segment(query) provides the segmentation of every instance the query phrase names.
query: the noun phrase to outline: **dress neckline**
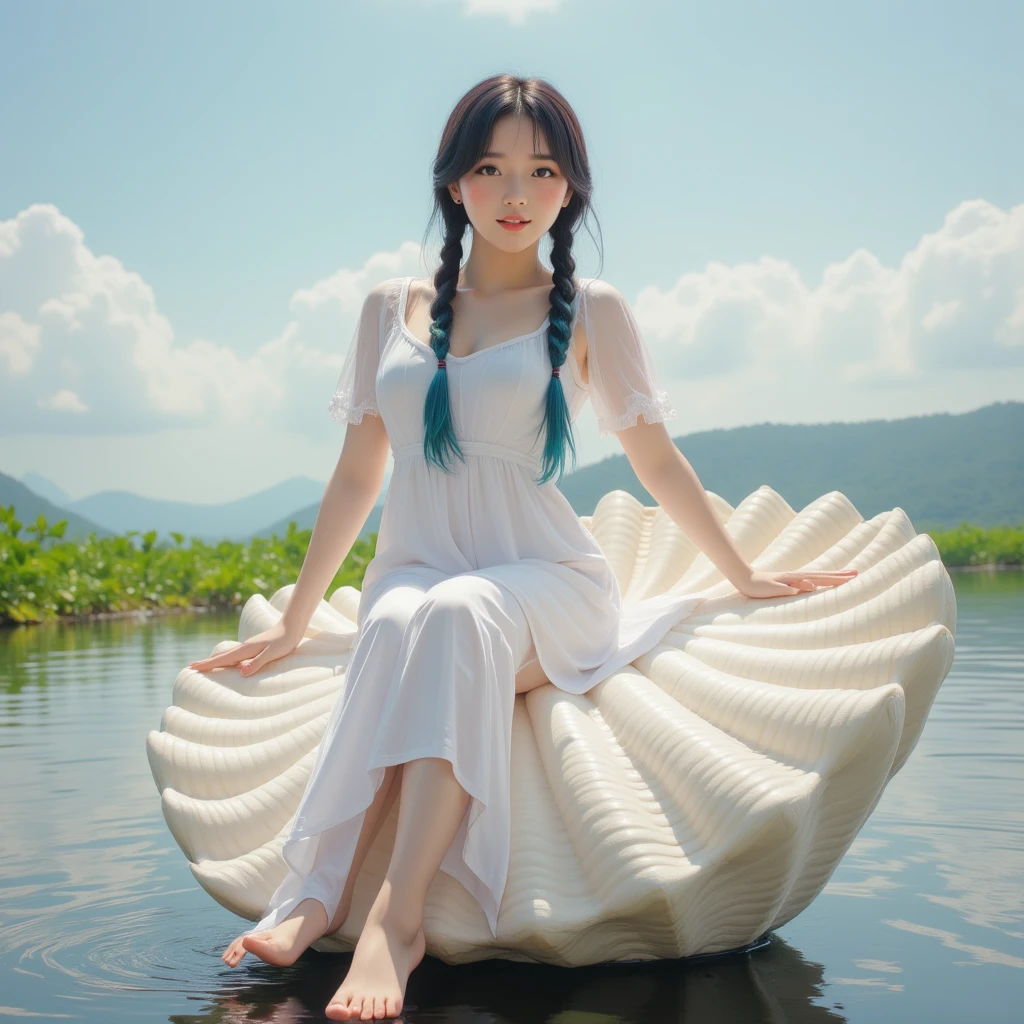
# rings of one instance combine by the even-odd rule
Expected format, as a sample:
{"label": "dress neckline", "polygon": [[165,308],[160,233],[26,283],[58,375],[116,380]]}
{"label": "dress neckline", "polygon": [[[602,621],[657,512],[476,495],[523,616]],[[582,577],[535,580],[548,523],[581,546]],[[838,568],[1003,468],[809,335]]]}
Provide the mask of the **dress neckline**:
{"label": "dress neckline", "polygon": [[[517,342],[532,338],[547,330],[550,320],[550,313],[535,331],[516,336],[488,346],[463,356],[454,355],[449,352],[445,357],[446,361],[462,362],[479,356],[496,349],[503,348]],[[405,336],[421,348],[436,356],[432,347],[415,336],[408,327],[406,323],[406,310],[408,293],[414,277],[409,276],[405,280],[402,288],[397,317],[399,326]]]}

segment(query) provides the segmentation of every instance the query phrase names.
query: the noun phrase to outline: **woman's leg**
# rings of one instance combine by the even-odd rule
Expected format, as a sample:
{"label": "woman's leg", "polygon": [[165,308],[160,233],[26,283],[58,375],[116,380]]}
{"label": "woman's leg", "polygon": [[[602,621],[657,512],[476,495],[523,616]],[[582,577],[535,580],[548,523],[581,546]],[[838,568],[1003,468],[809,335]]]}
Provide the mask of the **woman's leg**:
{"label": "woman's leg", "polygon": [[[402,667],[385,712],[373,757],[377,764],[400,759],[404,751],[418,754],[405,762],[395,843],[386,876],[368,915],[347,976],[325,1011],[328,1018],[339,1020],[391,1016],[401,1013],[409,974],[424,956],[423,915],[428,890],[441,865],[486,903],[501,896],[493,890],[508,854],[508,779],[505,769],[510,745],[516,669],[527,660],[532,641],[526,616],[511,592],[494,581],[467,572],[432,585],[403,636]],[[473,840],[467,832],[458,848],[454,842],[467,822],[473,793],[482,806]]]}
{"label": "woman's leg", "polygon": [[425,944],[422,925],[426,894],[464,817],[471,797],[455,778],[450,761],[443,758],[421,758],[406,763],[404,769],[397,831],[392,857],[383,883],[371,908],[353,955],[352,965],[344,981],[325,1010],[329,1019],[341,1020],[395,1017],[401,1012],[408,975],[424,956]]}
{"label": "woman's leg", "polygon": [[[355,837],[350,826],[344,836],[330,829],[320,836],[315,859],[297,894],[302,897],[307,889],[309,898],[300,898],[287,916],[265,930],[250,929],[231,943],[221,958],[232,967],[249,951],[273,964],[291,964],[313,940],[340,927],[348,908],[361,864],[399,791],[395,783],[401,771],[401,764],[389,765],[376,792],[368,797],[364,818]],[[325,756],[318,772],[309,778],[303,804],[314,789],[322,806],[336,785],[333,780],[353,770],[351,751],[374,733],[406,628],[430,586],[416,574],[394,578],[390,587],[380,594],[366,613],[350,661],[344,696],[335,706],[323,738]],[[338,856],[338,842],[345,847]],[[350,857],[348,868],[342,861]]]}
{"label": "woman's leg", "polygon": [[[338,907],[334,914],[325,934],[332,934],[342,926],[351,908],[351,903],[358,874],[373,843],[401,790],[401,780],[404,773],[404,765],[387,766],[380,789],[386,791],[383,799],[374,810],[374,815],[369,824],[364,822],[353,858],[352,865]],[[371,808],[367,810],[367,817],[369,817]]]}
{"label": "woman's leg", "polygon": [[358,874],[369,850],[400,791],[404,765],[393,765],[386,768],[384,778],[372,802],[366,811],[351,866],[340,901],[329,923],[327,908],[320,900],[312,897],[302,900],[283,921],[268,931],[238,936],[221,956],[229,966],[235,967],[248,951],[268,962],[280,966],[289,966],[317,939],[340,928],[348,914]]}
{"label": "woman's leg", "polygon": [[534,642],[531,633],[529,649],[517,671],[515,679],[515,693],[518,694],[527,692],[545,683],[549,682],[540,664]]}

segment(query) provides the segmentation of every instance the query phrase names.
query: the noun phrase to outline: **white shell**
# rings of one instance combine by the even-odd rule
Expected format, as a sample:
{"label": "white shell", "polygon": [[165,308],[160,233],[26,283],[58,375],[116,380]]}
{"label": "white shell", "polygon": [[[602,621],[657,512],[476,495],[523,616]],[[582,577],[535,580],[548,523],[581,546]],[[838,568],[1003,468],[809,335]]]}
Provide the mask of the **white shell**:
{"label": "white shell", "polygon": [[[851,582],[797,596],[755,601],[741,596],[659,507],[647,508],[623,490],[605,494],[592,517],[581,517],[611,561],[625,602],[668,590],[703,593],[705,600],[652,650],[580,696],[546,684],[516,698],[513,724],[510,863],[495,941],[475,899],[445,872],[438,872],[429,890],[424,925],[428,953],[451,963],[498,957],[573,966],[608,960],[670,958],[739,948],[793,919],[820,892],[919,736],[935,695],[953,660],[956,608],[952,583],[930,536],[917,533],[900,507],[865,521],[845,495],[832,490],[796,513],[777,492],[763,485],[734,509],[715,493],[708,496],[743,555],[759,570],[858,568]],[[321,603],[296,651],[248,679],[234,668],[180,672],[160,727],[147,737],[148,756],[168,825],[201,885],[223,906],[252,922],[258,920],[287,870],[281,852],[354,646],[359,590],[345,586]],[[362,868],[348,920],[338,932],[315,943],[317,950],[352,950],[387,866],[397,821],[397,800]],[[267,599],[251,596],[240,614],[239,643],[278,620],[293,589],[288,585]],[[213,653],[235,646],[225,639]]]}

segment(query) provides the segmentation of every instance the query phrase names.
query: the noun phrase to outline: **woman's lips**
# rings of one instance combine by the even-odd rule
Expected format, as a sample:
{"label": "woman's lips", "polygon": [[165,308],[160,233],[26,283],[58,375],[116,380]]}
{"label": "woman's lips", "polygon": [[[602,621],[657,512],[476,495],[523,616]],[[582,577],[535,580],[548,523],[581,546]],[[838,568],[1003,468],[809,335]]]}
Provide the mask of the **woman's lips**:
{"label": "woman's lips", "polygon": [[512,222],[498,219],[500,220],[496,221],[505,229],[511,231],[517,231],[523,229],[531,221],[527,220]]}

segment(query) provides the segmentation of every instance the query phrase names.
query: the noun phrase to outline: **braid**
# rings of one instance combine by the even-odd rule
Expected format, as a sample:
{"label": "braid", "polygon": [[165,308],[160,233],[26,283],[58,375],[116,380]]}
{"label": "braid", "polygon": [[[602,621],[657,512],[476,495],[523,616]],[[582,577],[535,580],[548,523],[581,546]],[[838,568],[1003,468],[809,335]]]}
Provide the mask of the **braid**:
{"label": "braid", "polygon": [[573,305],[576,298],[576,288],[574,279],[575,261],[572,254],[572,234],[570,218],[563,214],[558,217],[550,230],[553,241],[551,256],[553,271],[553,286],[550,296],[551,306],[547,336],[549,353],[553,370],[546,392],[544,420],[541,427],[548,426],[542,458],[542,474],[537,483],[545,483],[557,472],[560,480],[564,470],[566,445],[571,449],[574,469],[576,464],[576,453],[571,415],[558,372],[566,361],[572,337],[573,321]]}
{"label": "braid", "polygon": [[[552,370],[545,397],[545,411],[540,430],[547,429],[538,484],[546,483],[557,473],[560,482],[564,470],[567,445],[572,454],[573,469],[577,458],[571,415],[558,372],[566,361],[572,337],[574,306],[577,295],[574,277],[575,263],[572,253],[572,233],[570,219],[562,214],[549,231],[553,241],[551,256],[553,273],[547,341]],[[430,346],[439,360],[437,371],[428,388],[424,410],[424,453],[426,461],[448,472],[451,457],[465,461],[452,424],[445,359],[449,349],[454,313],[452,306],[463,256],[462,240],[467,222],[464,209],[454,204],[446,209],[446,231],[439,267],[434,276],[435,298],[431,306]]]}
{"label": "braid", "polygon": [[441,263],[433,278],[436,295],[430,309],[432,320],[430,328],[431,346],[439,360],[437,371],[429,386],[424,407],[424,452],[426,460],[445,471],[449,471],[447,460],[454,455],[464,462],[465,458],[457,442],[451,419],[447,373],[444,361],[449,349],[451,329],[454,317],[452,301],[455,296],[463,252],[462,240],[467,222],[464,210],[453,203],[454,208],[446,218],[446,232],[441,254]]}

